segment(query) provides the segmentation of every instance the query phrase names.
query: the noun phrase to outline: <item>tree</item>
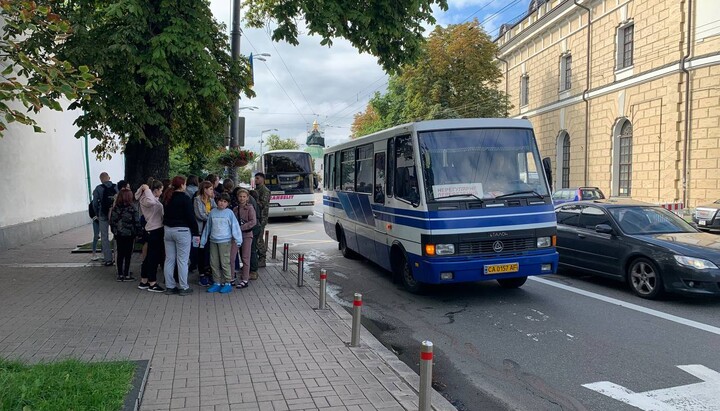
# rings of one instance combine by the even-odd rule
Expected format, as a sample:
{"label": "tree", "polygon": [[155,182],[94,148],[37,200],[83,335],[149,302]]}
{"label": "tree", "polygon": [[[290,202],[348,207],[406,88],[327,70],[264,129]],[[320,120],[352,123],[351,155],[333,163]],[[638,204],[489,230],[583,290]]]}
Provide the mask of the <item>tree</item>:
{"label": "tree", "polygon": [[[14,0],[0,0],[0,23],[3,33],[0,39],[0,60],[4,68],[0,76],[0,138],[4,135],[8,123],[16,122],[32,126],[37,133],[43,131],[26,112],[38,113],[43,107],[62,112],[62,106],[58,100],[62,97],[68,100],[85,99],[92,93],[91,88],[96,79],[87,66],[76,67],[56,57],[53,52],[53,48],[42,46],[64,41],[71,32],[70,24],[47,5],[40,5],[34,1]],[[11,107],[12,101],[19,101],[25,109],[25,112]]]}
{"label": "tree", "polygon": [[326,0],[320,5],[315,0],[257,0],[249,3],[249,9],[246,18],[252,27],[263,27],[267,21],[274,21],[277,25],[272,34],[272,39],[276,41],[284,40],[293,45],[298,45],[298,32],[297,22],[305,20],[309,34],[316,34],[322,37],[321,44],[331,46],[333,38],[341,37],[346,39],[361,52],[366,52],[375,56],[386,71],[394,72],[403,64],[417,57],[425,40],[423,36],[424,29],[423,24],[435,24],[432,7],[436,5],[442,10],[447,10],[447,0],[370,0],[366,1]]}
{"label": "tree", "polygon": [[184,145],[199,153],[207,153],[214,149],[225,134],[234,96],[232,90],[240,90],[247,95],[253,95],[248,86],[250,81],[248,61],[234,62],[229,54],[228,40],[223,27],[213,18],[207,0],[112,0],[101,2],[94,0],[77,0],[70,2],[62,2],[63,12],[74,25],[74,34],[57,48],[58,54],[75,64],[91,65],[103,78],[95,87],[97,93],[92,99],[77,102],[72,106],[84,110],[76,122],[80,129],[76,136],[88,135],[100,141],[95,151],[101,158],[123,148],[126,158],[125,179],[134,185],[143,182],[149,176],[167,176],[169,171],[169,147]]}
{"label": "tree", "polygon": [[510,107],[507,96],[498,87],[502,74],[494,62],[496,46],[478,24],[478,20],[471,22],[445,27],[436,27],[429,37],[427,43],[422,49],[420,63],[404,65],[401,73],[391,76],[386,95],[377,94],[371,99],[365,111],[356,115],[353,124],[354,138],[374,131],[413,121],[446,118],[481,117],[504,117]]}
{"label": "tree", "polygon": [[281,139],[278,134],[272,134],[265,141],[269,150],[299,150],[299,144],[294,140],[289,138],[285,139]]}

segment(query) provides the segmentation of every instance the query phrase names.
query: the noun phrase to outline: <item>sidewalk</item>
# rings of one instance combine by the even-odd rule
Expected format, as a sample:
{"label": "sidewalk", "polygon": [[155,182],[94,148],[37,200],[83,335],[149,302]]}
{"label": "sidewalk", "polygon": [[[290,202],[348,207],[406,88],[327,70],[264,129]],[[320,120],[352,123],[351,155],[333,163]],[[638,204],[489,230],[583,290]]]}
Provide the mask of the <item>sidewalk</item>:
{"label": "sidewalk", "polygon": [[[0,356],[37,362],[69,358],[97,361],[117,359],[149,360],[151,367],[141,405],[141,410],[290,410],[313,409],[344,410],[417,410],[417,376],[363,328],[361,347],[348,349],[346,342],[350,341],[350,315],[335,303],[329,302],[332,309],[317,311],[317,289],[307,274],[305,287],[296,287],[295,271],[283,273],[277,263],[260,270],[260,280],[252,281],[250,287],[227,295],[205,293],[204,287],[194,286],[195,292],[185,297],[152,293],[136,289],[136,283],[117,283],[115,267],[104,267],[89,263],[89,254],[71,254],[70,250],[93,236],[89,224],[15,250],[0,251]],[[446,400],[434,391],[432,407],[438,410],[455,410]],[[134,254],[131,271],[139,278],[139,254]]]}

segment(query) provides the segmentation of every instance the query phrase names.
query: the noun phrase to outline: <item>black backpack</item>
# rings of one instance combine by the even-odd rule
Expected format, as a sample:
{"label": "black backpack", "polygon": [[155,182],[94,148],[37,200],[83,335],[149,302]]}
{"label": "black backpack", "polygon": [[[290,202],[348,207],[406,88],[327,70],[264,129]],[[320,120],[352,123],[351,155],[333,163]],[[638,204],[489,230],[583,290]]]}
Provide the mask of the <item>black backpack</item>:
{"label": "black backpack", "polygon": [[103,189],[102,196],[100,200],[100,205],[101,213],[104,217],[108,216],[110,210],[114,204],[116,193],[117,195],[117,189],[115,183],[110,187],[108,187],[103,185]]}

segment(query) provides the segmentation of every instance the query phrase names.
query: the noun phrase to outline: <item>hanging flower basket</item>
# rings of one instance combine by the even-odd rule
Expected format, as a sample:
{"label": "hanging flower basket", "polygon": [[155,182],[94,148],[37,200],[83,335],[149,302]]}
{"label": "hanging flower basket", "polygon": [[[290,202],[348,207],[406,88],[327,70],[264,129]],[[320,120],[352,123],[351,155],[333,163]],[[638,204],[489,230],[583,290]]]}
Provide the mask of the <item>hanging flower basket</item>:
{"label": "hanging flower basket", "polygon": [[218,159],[219,164],[228,167],[242,167],[246,166],[249,162],[253,160],[255,155],[253,151],[236,148],[232,148],[227,150],[223,149],[221,154]]}

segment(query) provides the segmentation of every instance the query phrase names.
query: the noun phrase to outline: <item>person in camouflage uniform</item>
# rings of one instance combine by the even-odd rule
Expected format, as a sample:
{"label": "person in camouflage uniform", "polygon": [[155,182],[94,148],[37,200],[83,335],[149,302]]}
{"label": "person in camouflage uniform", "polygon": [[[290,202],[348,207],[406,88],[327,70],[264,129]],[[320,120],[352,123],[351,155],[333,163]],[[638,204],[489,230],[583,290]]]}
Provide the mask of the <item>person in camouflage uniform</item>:
{"label": "person in camouflage uniform", "polygon": [[260,235],[257,241],[257,245],[258,267],[266,267],[266,262],[267,245],[264,236],[265,228],[268,224],[269,210],[269,206],[271,195],[270,190],[265,185],[265,175],[261,172],[255,173],[255,180],[256,190],[258,194],[258,204],[261,211],[261,215],[258,219],[260,224]]}

